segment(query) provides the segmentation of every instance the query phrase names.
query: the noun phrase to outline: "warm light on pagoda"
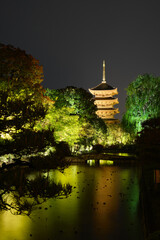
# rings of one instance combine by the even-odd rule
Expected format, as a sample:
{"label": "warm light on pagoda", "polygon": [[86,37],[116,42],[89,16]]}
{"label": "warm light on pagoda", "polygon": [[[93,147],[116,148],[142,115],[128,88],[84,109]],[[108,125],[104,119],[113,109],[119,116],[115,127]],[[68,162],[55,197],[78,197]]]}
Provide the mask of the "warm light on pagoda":
{"label": "warm light on pagoda", "polygon": [[118,108],[114,108],[114,105],[119,103],[118,100],[118,98],[114,98],[113,96],[118,94],[117,88],[114,88],[106,83],[105,68],[105,60],[103,60],[103,74],[102,81],[100,84],[93,88],[89,89],[89,90],[94,97],[94,103],[97,107],[97,115],[104,120],[105,120],[106,123],[112,123],[119,122],[119,120],[115,119],[114,116],[115,114],[119,113],[119,112]]}

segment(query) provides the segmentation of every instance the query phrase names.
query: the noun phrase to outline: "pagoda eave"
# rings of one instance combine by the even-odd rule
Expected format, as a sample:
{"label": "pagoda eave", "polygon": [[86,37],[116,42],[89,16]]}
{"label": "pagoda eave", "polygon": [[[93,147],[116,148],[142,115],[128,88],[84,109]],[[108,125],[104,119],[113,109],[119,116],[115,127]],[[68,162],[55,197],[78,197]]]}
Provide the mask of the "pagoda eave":
{"label": "pagoda eave", "polygon": [[96,98],[95,101],[94,99],[95,104],[100,106],[101,105],[105,106],[110,105],[114,105],[119,103],[118,98],[111,98],[107,99],[109,98],[101,99]]}
{"label": "pagoda eave", "polygon": [[119,113],[119,109],[117,108],[118,109],[114,108],[98,108],[97,112],[110,112]]}
{"label": "pagoda eave", "polygon": [[102,97],[118,95],[118,92],[116,87],[115,89],[107,90],[97,90],[89,89],[89,90],[93,96],[94,95],[96,96],[94,97],[99,97],[97,96]]}

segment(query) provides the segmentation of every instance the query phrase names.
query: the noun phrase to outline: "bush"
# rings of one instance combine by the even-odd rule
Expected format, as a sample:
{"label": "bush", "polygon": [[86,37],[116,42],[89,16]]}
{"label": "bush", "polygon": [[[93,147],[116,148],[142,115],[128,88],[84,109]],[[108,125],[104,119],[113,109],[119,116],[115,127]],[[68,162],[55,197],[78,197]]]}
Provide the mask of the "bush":
{"label": "bush", "polygon": [[104,149],[104,147],[102,146],[103,145],[97,144],[93,146],[93,150],[97,152],[95,153],[101,153]]}

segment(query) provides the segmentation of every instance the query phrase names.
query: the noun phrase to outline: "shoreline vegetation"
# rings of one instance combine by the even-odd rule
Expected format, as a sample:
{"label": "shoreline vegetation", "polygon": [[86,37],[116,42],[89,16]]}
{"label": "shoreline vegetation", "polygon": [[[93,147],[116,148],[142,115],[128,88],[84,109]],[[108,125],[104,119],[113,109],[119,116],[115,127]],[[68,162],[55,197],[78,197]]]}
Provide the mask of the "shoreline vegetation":
{"label": "shoreline vegetation", "polygon": [[51,150],[47,155],[43,154],[29,155],[31,156],[23,155],[17,157],[17,159],[15,154],[9,154],[1,155],[0,160],[0,172],[4,169],[10,168],[16,166],[27,166],[40,169],[41,168],[47,169],[66,166],[72,163],[85,163],[89,160],[94,160],[98,163],[99,160],[111,160],[116,162],[129,163],[133,163],[133,162],[145,165],[152,166],[160,166],[159,155],[160,155],[160,151],[158,148],[155,152],[155,146],[149,146],[144,148],[140,145],[134,145],[124,146],[118,145],[105,148],[101,145],[95,145],[92,150],[88,151],[84,151],[80,153],[72,153],[66,143],[60,142],[62,143],[57,144],[53,152]]}
{"label": "shoreline vegetation", "polygon": [[76,156],[73,155],[69,156],[65,156],[60,159],[56,159],[58,158],[53,156],[54,160],[52,159],[53,160],[50,159],[51,157],[46,158],[48,157],[43,158],[39,156],[35,157],[32,158],[32,157],[27,160],[21,160],[23,161],[17,160],[19,161],[5,163],[1,163],[0,171],[2,171],[4,169],[8,169],[15,166],[27,166],[33,168],[38,168],[36,169],[43,168],[41,169],[50,168],[64,167],[66,166],[73,163],[80,163],[82,164],[87,163],[88,160],[95,160],[97,164],[99,161],[100,160],[109,160],[122,163],[131,163],[138,162],[138,160],[135,154],[123,153],[88,153],[86,154],[80,154]]}
{"label": "shoreline vegetation", "polygon": [[132,152],[115,151],[117,152],[109,151],[111,152],[94,153],[96,152],[77,154],[79,155],[64,155],[59,156],[56,154],[52,154],[48,156],[39,156],[26,158],[22,158],[22,160],[13,160],[6,162],[0,161],[0,172],[11,169],[11,168],[25,166],[30,168],[39,169],[49,169],[64,168],[71,164],[87,164],[87,162],[91,160],[95,161],[95,164],[98,165],[101,160],[105,160],[112,161],[115,165],[120,163],[125,164],[137,164],[143,166],[148,166],[152,168],[160,168],[160,162],[156,160],[158,159],[156,158],[152,158],[152,162],[150,162],[150,156],[149,158],[139,155],[136,154],[136,152],[130,153]]}
{"label": "shoreline vegetation", "polygon": [[[26,166],[37,169],[50,169],[60,167],[65,167],[70,164],[75,163],[83,163],[81,164],[87,163],[88,160],[95,160],[96,164],[98,164],[99,160],[110,160],[116,163],[135,163],[154,167],[155,166],[160,167],[160,163],[159,159],[160,151],[154,151],[155,147],[150,146],[150,148],[146,146],[145,150],[139,146],[133,145],[127,146],[123,146],[118,145],[105,148],[100,145],[95,145],[92,150],[80,153],[71,153],[66,143],[59,143],[54,151],[49,152],[49,154],[45,156],[45,154],[37,155],[39,154],[33,155],[28,156],[24,155],[25,156],[12,157],[15,156],[11,154],[5,155],[0,157],[0,171],[11,168],[15,166]],[[152,159],[152,161],[149,160]]]}

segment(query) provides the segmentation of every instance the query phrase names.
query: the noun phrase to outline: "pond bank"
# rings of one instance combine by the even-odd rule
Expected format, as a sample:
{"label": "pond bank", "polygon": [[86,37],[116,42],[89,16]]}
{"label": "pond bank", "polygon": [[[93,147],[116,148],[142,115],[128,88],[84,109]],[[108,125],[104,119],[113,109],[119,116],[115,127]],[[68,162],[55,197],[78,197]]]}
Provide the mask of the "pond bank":
{"label": "pond bank", "polygon": [[49,169],[51,168],[55,168],[59,166],[66,166],[66,164],[77,163],[87,163],[87,160],[95,160],[97,164],[100,160],[109,160],[117,162],[126,163],[133,163],[137,162],[137,160],[136,155],[135,155],[128,153],[114,153],[108,152],[110,153],[94,153],[82,154],[75,156],[73,155],[69,156],[57,157],[59,156],[45,157],[36,157],[20,160],[4,162],[0,162],[0,170],[11,168],[17,166],[25,166],[23,165],[33,168],[45,168]]}

